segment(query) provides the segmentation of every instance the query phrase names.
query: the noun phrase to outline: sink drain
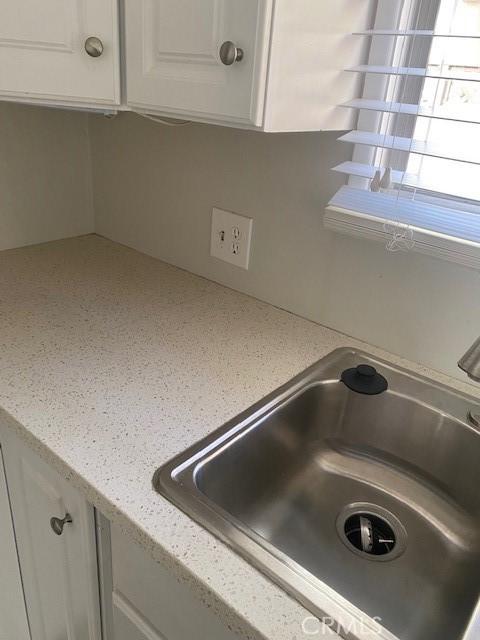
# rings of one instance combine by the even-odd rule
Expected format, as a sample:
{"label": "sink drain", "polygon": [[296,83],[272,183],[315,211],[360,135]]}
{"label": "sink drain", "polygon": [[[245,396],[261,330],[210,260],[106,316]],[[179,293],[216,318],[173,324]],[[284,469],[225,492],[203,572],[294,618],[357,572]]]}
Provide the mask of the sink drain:
{"label": "sink drain", "polygon": [[407,537],[406,531],[396,516],[379,506],[366,503],[356,503],[348,506],[342,511],[337,519],[337,530],[343,542],[351,551],[368,559],[383,561],[392,560],[402,554],[406,547]]}

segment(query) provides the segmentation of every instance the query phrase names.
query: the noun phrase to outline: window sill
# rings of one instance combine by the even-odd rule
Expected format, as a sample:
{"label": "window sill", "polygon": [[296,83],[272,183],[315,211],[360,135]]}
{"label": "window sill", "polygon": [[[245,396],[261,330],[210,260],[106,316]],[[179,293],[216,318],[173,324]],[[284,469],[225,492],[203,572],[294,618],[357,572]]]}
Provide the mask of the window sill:
{"label": "window sill", "polygon": [[[472,241],[464,240],[452,236],[411,225],[407,227],[413,231],[414,247],[410,250],[432,256],[475,269],[480,269],[480,244]],[[324,221],[325,226],[330,230],[359,238],[363,238],[380,241],[386,244],[391,236],[384,228],[384,224],[397,224],[387,219],[353,211],[330,205],[326,210]]]}

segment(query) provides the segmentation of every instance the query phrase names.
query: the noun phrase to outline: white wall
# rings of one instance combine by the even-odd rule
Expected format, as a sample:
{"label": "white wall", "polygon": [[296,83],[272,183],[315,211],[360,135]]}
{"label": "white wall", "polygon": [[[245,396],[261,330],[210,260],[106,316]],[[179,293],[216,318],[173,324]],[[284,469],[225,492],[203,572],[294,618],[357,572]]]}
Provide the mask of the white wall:
{"label": "white wall", "polygon": [[[184,268],[433,367],[457,375],[456,359],[480,331],[480,272],[417,254],[389,254],[381,244],[337,235],[322,228],[323,207],[340,182],[329,167],[347,157],[349,149],[336,142],[336,134],[263,134],[209,126],[167,128],[133,115],[122,115],[113,120],[81,113],[0,103],[0,250],[95,231]],[[254,233],[250,271],[246,272],[209,257],[210,217],[213,205],[254,217]],[[97,215],[94,221],[92,197]],[[90,148],[87,122],[90,126]]]}
{"label": "white wall", "polygon": [[87,115],[79,113],[4,103],[0,103],[0,250],[93,232],[94,228],[89,140]]}
{"label": "white wall", "polygon": [[[122,115],[111,121],[92,115],[90,122],[93,165],[96,228],[99,233],[184,268],[427,365],[457,375],[456,360],[480,332],[480,273],[418,254],[392,254],[375,242],[350,238],[331,233],[322,227],[322,215],[325,204],[340,182],[329,168],[348,154],[349,149],[336,142],[336,134],[263,134],[209,126],[167,128],[133,115]],[[210,216],[213,205],[254,217],[254,235],[250,270],[246,272],[209,257]]]}

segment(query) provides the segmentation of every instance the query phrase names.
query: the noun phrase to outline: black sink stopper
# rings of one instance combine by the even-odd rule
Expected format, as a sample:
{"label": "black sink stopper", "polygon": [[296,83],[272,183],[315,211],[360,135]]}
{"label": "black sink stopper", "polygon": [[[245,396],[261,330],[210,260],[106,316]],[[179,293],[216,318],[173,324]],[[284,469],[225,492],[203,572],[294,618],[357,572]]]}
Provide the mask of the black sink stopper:
{"label": "black sink stopper", "polygon": [[356,367],[347,369],[342,372],[341,377],[342,382],[351,390],[366,395],[376,395],[382,393],[388,389],[388,383],[385,377],[378,373],[374,367],[366,364],[361,364]]}

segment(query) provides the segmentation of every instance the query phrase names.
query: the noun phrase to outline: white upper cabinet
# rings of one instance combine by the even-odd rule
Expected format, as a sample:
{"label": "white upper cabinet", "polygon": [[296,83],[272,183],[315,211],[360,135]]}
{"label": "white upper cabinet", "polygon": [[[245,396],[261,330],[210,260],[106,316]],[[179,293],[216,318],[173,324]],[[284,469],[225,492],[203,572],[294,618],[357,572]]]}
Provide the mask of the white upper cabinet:
{"label": "white upper cabinet", "polygon": [[146,0],[126,0],[127,93],[129,107],[157,111],[176,116],[195,117],[201,120],[223,121],[258,126],[262,125],[272,0]]}
{"label": "white upper cabinet", "polygon": [[[117,0],[0,0],[0,99],[48,104],[81,106],[99,108],[120,105],[119,34]],[[96,38],[90,41],[89,54],[84,46],[88,38]]]}
{"label": "white upper cabinet", "polygon": [[[275,132],[290,131],[342,130],[353,128],[354,110],[338,106],[358,96],[358,75],[347,70],[362,61],[363,39],[350,34],[368,28],[372,0],[172,0],[0,0],[0,99],[50,105],[83,107],[104,110],[133,110],[161,116]],[[125,14],[120,30],[119,13]]]}
{"label": "white upper cabinet", "polygon": [[359,62],[362,54],[362,40],[350,34],[367,27],[372,0],[201,0],[125,0],[127,104],[130,108],[160,115],[273,131],[300,131],[349,128],[354,120],[351,110],[337,106],[357,95],[357,77],[346,70]]}
{"label": "white upper cabinet", "polygon": [[278,131],[343,130],[352,128],[356,120],[353,110],[339,105],[359,96],[360,79],[348,69],[363,61],[365,52],[363,39],[353,34],[369,27],[373,0],[276,0],[270,37],[270,49],[263,131]]}

